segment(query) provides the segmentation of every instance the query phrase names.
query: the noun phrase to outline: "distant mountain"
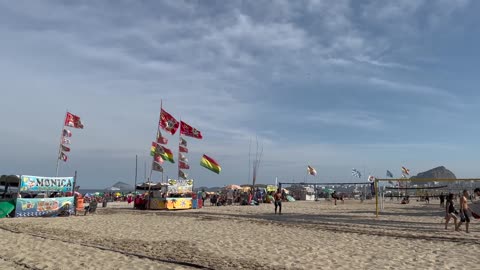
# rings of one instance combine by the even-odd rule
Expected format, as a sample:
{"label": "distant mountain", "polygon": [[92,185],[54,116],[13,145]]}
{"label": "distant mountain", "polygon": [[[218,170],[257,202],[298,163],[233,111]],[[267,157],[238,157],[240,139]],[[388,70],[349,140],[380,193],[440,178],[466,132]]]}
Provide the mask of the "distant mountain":
{"label": "distant mountain", "polygon": [[121,191],[133,191],[134,189],[135,188],[131,185],[120,181],[116,183],[110,187],[109,187],[106,189],[110,189],[111,187],[118,188],[120,192]]}
{"label": "distant mountain", "polygon": [[456,177],[454,173],[443,166],[439,166],[439,167],[434,168],[424,172],[422,172],[410,178],[413,182],[420,184],[425,183],[420,181],[415,181],[415,179],[456,179]]}

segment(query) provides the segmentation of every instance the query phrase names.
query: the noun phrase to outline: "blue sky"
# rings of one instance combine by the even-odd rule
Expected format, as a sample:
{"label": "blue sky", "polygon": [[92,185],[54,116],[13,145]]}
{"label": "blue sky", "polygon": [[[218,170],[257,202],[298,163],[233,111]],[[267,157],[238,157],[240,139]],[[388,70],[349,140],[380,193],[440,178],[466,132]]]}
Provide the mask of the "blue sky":
{"label": "blue sky", "polygon": [[[399,176],[401,166],[407,166],[414,174],[443,164],[460,177],[478,177],[477,165],[479,100],[478,85],[480,2],[464,0],[326,1],[279,1],[76,1],[68,4],[63,1],[0,1],[0,51],[1,97],[0,101],[1,139],[0,169],[2,174],[54,175],[60,130],[66,108],[82,117],[85,130],[74,130],[69,161],[61,167],[61,175],[70,175],[78,169],[80,185],[89,188],[105,187],[119,180],[133,183],[135,155],[139,155],[140,167],[148,159],[149,145],[155,134],[161,98],[166,110],[202,131],[205,140],[189,140],[190,175],[200,185],[242,184],[247,182],[249,142],[257,136],[264,148],[264,155],[258,177],[260,182],[273,183],[276,176],[281,180],[304,180],[307,163],[318,170],[316,181],[350,181],[352,167],[383,177],[387,168]],[[224,167],[219,176],[197,165],[203,152],[213,157]],[[166,175],[176,175],[176,165],[165,165]],[[170,148],[175,149],[178,136],[170,137]]]}

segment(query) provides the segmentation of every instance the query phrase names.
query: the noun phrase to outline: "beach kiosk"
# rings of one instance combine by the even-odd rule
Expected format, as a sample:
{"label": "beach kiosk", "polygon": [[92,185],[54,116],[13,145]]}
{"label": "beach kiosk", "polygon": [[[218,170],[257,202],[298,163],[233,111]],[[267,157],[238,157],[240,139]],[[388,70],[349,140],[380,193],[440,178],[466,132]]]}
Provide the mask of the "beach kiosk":
{"label": "beach kiosk", "polygon": [[[12,178],[12,176],[1,178],[9,181],[0,181],[0,185],[4,186],[4,190],[2,198],[3,202],[8,201],[15,206],[14,213],[14,217],[41,217],[52,216],[69,215],[74,213],[74,199],[73,195],[75,177],[50,177],[23,175],[18,175]],[[8,189],[16,191],[9,193]]]}
{"label": "beach kiosk", "polygon": [[149,187],[150,190],[147,201],[147,209],[158,210],[174,210],[193,209],[193,201],[192,197],[193,191],[193,179],[183,180],[169,179],[167,183],[162,183],[154,184]]}

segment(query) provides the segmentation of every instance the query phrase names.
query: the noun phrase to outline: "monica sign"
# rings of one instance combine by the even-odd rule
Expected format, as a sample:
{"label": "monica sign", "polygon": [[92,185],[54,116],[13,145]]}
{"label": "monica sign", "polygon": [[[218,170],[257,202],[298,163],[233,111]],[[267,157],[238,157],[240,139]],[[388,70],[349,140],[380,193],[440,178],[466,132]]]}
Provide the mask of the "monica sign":
{"label": "monica sign", "polygon": [[21,175],[20,192],[29,191],[50,191],[67,192],[73,190],[73,186],[74,178],[72,177],[49,177],[35,176]]}

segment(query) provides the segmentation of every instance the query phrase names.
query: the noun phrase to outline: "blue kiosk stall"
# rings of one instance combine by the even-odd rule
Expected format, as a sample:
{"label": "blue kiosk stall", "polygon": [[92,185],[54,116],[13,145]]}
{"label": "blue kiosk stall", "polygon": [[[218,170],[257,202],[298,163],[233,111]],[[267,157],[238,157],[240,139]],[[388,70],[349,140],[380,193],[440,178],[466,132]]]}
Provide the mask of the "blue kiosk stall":
{"label": "blue kiosk stall", "polygon": [[[0,185],[5,186],[3,195],[0,199],[0,203],[7,207],[9,203],[14,205],[14,215],[10,211],[10,216],[19,217],[36,217],[59,216],[69,215],[74,213],[74,195],[75,177],[50,177],[22,175],[16,176],[8,176],[8,181],[0,181]],[[15,190],[17,192],[8,192],[8,188]]]}

